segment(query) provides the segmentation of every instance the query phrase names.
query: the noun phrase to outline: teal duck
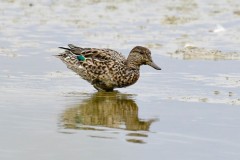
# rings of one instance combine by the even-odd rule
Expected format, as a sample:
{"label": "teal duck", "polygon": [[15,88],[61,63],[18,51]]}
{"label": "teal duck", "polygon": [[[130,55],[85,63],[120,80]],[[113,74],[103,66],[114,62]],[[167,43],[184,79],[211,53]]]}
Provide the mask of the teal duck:
{"label": "teal duck", "polygon": [[69,48],[61,47],[60,48],[66,51],[56,56],[59,58],[66,64],[68,68],[77,73],[81,77],[85,80],[92,84],[97,90],[102,91],[113,91],[114,88],[120,88],[129,86],[135,83],[138,79],[140,75],[140,65],[148,65],[152,67],[157,70],[162,70],[152,61],[151,53],[149,49],[141,46],[137,46],[132,49],[129,54],[127,59],[120,53],[116,51],[109,49],[85,48],[78,47],[71,44],[68,44]]}

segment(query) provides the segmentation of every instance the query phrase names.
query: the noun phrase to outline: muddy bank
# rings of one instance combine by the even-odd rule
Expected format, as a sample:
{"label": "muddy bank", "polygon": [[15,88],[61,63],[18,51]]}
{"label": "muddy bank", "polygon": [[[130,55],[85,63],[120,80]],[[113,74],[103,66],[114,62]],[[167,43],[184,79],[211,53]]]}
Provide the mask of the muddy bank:
{"label": "muddy bank", "polygon": [[240,52],[225,52],[218,50],[202,48],[192,46],[188,46],[181,49],[176,50],[175,52],[169,53],[170,56],[175,58],[179,58],[185,60],[240,60]]}

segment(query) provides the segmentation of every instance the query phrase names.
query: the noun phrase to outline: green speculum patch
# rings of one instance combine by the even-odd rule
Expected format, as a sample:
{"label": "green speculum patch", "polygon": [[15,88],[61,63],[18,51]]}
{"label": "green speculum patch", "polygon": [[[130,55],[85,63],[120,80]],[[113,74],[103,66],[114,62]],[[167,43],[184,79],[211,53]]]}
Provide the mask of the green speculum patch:
{"label": "green speculum patch", "polygon": [[85,61],[85,57],[82,55],[78,55],[77,58],[79,61]]}

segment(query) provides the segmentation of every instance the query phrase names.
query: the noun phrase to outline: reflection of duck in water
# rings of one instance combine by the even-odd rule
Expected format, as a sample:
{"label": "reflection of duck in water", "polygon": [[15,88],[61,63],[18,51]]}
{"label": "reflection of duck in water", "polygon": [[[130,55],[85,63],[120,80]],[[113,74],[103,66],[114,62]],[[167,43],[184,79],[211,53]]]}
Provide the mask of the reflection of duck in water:
{"label": "reflection of duck in water", "polygon": [[143,130],[147,131],[154,120],[140,120],[138,117],[138,107],[136,103],[130,98],[130,95],[122,94],[115,92],[99,92],[95,94],[90,98],[86,100],[82,103],[66,110],[63,115],[63,124],[65,128],[76,129],[84,129],[83,125],[92,126],[99,126],[113,128],[117,128],[136,131],[139,130]]}

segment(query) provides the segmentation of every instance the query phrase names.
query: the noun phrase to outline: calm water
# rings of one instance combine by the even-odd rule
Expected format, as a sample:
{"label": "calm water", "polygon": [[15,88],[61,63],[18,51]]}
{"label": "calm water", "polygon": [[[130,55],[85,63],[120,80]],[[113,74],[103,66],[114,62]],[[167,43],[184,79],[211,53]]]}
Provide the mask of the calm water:
{"label": "calm water", "polygon": [[[92,159],[181,159],[219,159],[240,159],[240,93],[239,89],[240,85],[239,60],[205,60],[201,59],[187,60],[170,56],[168,53],[190,44],[195,46],[221,50],[225,52],[239,52],[240,34],[240,4],[237,0],[213,2],[196,0],[160,1],[121,1],[113,2],[91,1],[57,1],[53,0],[33,1],[24,0],[14,1],[0,1],[0,140],[0,159],[9,160],[22,160],[35,159],[39,160]],[[157,71],[147,66],[141,67],[141,77],[135,85],[109,93],[97,93],[93,87],[66,68],[66,66],[52,55],[62,52],[57,47],[66,45],[70,43],[88,47],[110,48],[120,51],[126,56],[135,45],[144,45],[151,49],[154,61],[164,70]]]}

